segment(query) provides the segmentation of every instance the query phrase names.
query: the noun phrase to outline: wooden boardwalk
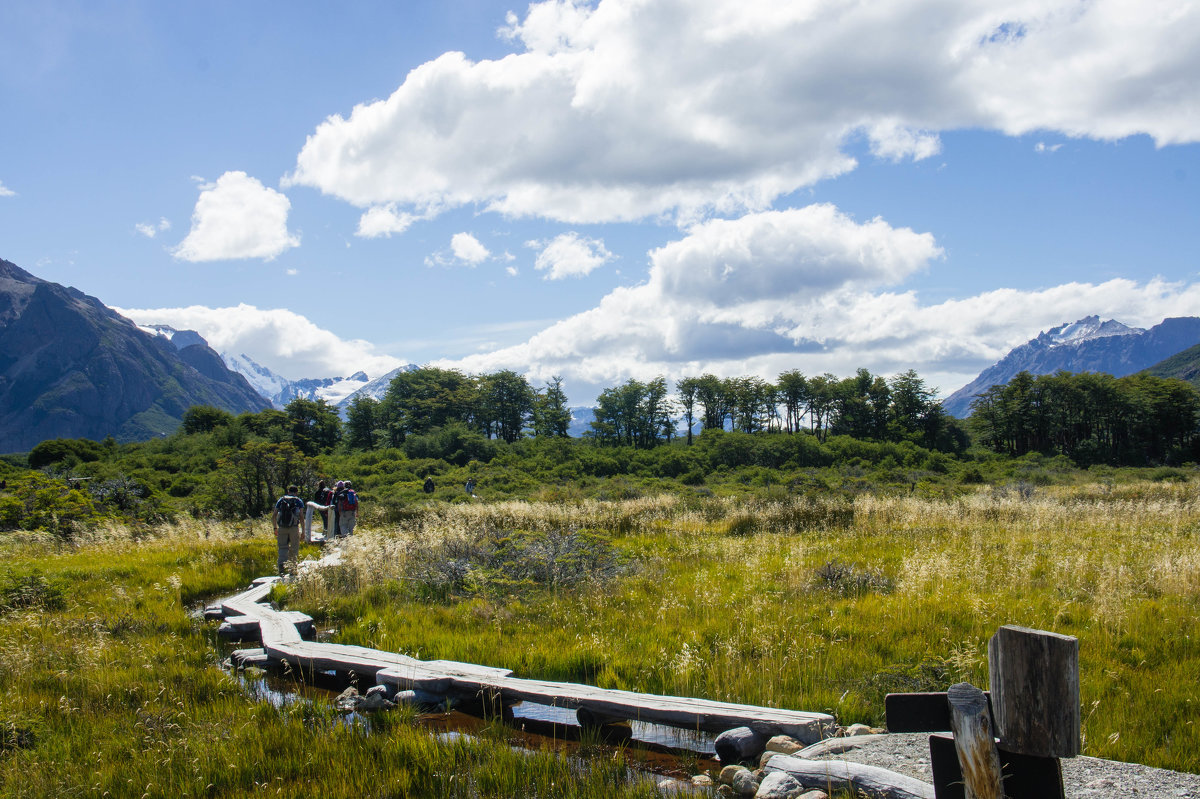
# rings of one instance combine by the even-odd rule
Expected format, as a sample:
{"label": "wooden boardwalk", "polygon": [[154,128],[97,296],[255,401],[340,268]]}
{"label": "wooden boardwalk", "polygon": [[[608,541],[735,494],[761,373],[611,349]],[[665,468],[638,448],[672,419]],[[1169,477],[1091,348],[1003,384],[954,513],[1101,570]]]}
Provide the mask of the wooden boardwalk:
{"label": "wooden boardwalk", "polygon": [[587,685],[515,678],[510,670],[451,661],[422,661],[405,655],[356,646],[305,641],[301,629],[311,630],[312,620],[303,614],[277,611],[263,603],[277,578],[257,579],[250,589],[221,603],[221,610],[230,628],[245,632],[257,620],[263,649],[270,661],[307,673],[335,671],[386,686],[392,691],[414,689],[441,696],[474,698],[498,709],[524,701],[576,710],[581,724],[589,725],[630,721],[640,721],[685,729],[717,733],[745,725],[765,734],[786,734],[807,745],[822,739],[835,720],[828,714],[790,710],[598,688]]}

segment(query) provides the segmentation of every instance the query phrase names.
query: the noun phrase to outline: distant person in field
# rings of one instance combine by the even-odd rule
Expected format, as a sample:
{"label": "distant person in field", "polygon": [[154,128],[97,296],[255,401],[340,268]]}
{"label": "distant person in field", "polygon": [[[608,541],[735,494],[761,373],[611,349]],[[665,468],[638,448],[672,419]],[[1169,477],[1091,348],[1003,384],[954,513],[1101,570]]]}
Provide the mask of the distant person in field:
{"label": "distant person in field", "polygon": [[357,495],[352,486],[351,481],[345,481],[338,506],[340,513],[340,537],[348,537],[352,534],[356,525],[356,516],[359,504]]}
{"label": "distant person in field", "polygon": [[[314,495],[313,500],[317,505],[328,506],[332,503],[332,491],[328,486],[325,480],[321,480],[317,489]],[[326,510],[320,512],[323,526],[323,532],[327,537],[329,534],[329,512]]]}
{"label": "distant person in field", "polygon": [[427,476],[425,480],[423,485],[423,489],[424,493],[429,494],[433,494],[435,490],[435,485],[433,480],[431,476]]}
{"label": "distant person in field", "polygon": [[465,485],[465,492],[469,497],[474,498],[476,497],[475,493],[476,483],[474,478],[468,478],[468,479]]}
{"label": "distant person in field", "polygon": [[285,575],[285,567],[294,572],[298,563],[300,538],[300,530],[304,513],[304,503],[298,496],[298,487],[290,484],[286,494],[278,499],[274,506],[272,514],[272,523],[277,539],[277,565],[279,576]]}

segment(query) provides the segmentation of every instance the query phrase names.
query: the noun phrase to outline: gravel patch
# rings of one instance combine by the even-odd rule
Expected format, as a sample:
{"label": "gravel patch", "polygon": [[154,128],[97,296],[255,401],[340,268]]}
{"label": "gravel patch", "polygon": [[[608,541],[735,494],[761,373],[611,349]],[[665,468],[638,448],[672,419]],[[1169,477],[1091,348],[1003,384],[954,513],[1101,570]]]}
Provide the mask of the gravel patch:
{"label": "gravel patch", "polygon": [[[1126,799],[1131,796],[1200,799],[1200,775],[1155,768],[1147,766],[1081,756],[1061,760],[1066,799]],[[877,766],[932,784],[933,780],[927,733],[895,733],[830,739],[813,745],[797,753],[797,757],[812,759],[835,759]]]}

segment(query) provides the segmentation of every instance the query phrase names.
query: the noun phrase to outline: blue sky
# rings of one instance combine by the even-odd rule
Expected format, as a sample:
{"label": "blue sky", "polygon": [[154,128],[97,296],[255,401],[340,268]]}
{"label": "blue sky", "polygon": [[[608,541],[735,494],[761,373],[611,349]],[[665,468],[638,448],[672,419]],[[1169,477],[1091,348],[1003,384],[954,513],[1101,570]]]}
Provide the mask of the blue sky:
{"label": "blue sky", "polygon": [[611,0],[522,4],[476,0],[396,3],[16,2],[0,4],[0,255],[43,278],[79,288],[138,321],[197,329],[219,350],[245,354],[290,378],[382,372],[403,362],[434,363],[476,372],[512,367],[539,382],[558,374],[577,403],[629,377],[806,373],[850,374],[861,365],[886,376],[912,367],[947,394],[1038,331],[1093,313],[1141,326],[1200,311],[1200,9],[1187,3],[1044,0],[966,4],[952,0],[852,3],[697,0]]}

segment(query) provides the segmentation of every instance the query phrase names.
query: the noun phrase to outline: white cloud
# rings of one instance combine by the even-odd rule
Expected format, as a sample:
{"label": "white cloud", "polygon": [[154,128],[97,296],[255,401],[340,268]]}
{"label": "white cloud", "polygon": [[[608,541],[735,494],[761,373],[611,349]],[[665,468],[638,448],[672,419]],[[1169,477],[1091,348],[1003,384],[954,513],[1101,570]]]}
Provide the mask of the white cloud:
{"label": "white cloud", "polygon": [[887,3],[827,4],[755,0],[551,0],[530,4],[523,18],[511,14],[502,32],[520,51],[499,60],[474,61],[450,52],[413,70],[390,97],[357,105],[348,117],[330,116],[309,137],[284,185],[309,185],[361,207],[393,206],[421,214],[471,203],[515,216],[538,216],[574,223],[627,220],[666,215],[685,221],[765,209],[784,194],[855,168],[845,142],[865,135],[874,156],[890,160],[927,158],[940,150],[939,132],[973,127],[1016,135],[1039,130],[1109,140],[1146,133],[1160,145],[1200,141],[1200,7],[1166,0],[1134,4],[1120,0],[1011,0],[983,4],[941,0],[899,0]]}
{"label": "white cloud", "polygon": [[455,258],[472,266],[476,266],[489,258],[491,254],[487,248],[472,234],[465,232],[453,234],[451,241],[451,250]]}
{"label": "white cloud", "polygon": [[194,210],[189,234],[171,253],[177,258],[191,262],[252,258],[271,260],[290,248],[299,246],[300,238],[288,231],[286,223],[291,204],[286,196],[265,186],[259,181],[240,171],[225,172],[215,183],[201,185],[201,193]]}
{"label": "white cloud", "polygon": [[397,212],[393,203],[371,207],[361,215],[355,235],[366,238],[387,237],[405,232],[419,216],[404,212]]}
{"label": "white cloud", "polygon": [[319,327],[303,316],[284,309],[261,309],[250,305],[240,304],[232,307],[213,308],[202,306],[149,309],[113,309],[140,325],[165,324],[181,330],[195,330],[217,351],[248,355],[258,363],[289,379],[338,376],[347,376],[360,369],[374,378],[404,363],[400,359],[379,353],[367,341],[342,339],[332,332]]}
{"label": "white cloud", "polygon": [[2,181],[0,181],[0,197],[9,197],[16,196],[16,192],[10,189],[4,185]]}
{"label": "white cloud", "polygon": [[528,242],[527,246],[540,250],[535,260],[535,269],[546,272],[545,279],[555,280],[570,277],[583,277],[613,259],[614,255],[606,249],[602,240],[583,237],[574,232],[568,232],[557,236],[548,242],[534,241]]}
{"label": "white cloud", "polygon": [[139,223],[135,224],[135,230],[139,233],[148,238],[154,238],[159,233],[170,229],[171,225],[169,220],[164,217],[157,223]]}
{"label": "white cloud", "polygon": [[519,271],[516,267],[512,266],[505,267],[505,272],[511,277],[515,277],[519,275]]}
{"label": "white cloud", "polygon": [[908,276],[940,259],[941,251],[931,235],[891,226],[877,219],[859,224],[830,206],[818,205],[793,211],[757,213],[738,220],[712,220],[650,254],[650,278],[645,284],[615,289],[591,309],[551,325],[520,345],[444,363],[477,372],[513,367],[539,381],[557,373],[566,377],[574,398],[586,402],[600,390],[633,376],[643,380],[662,373],[672,379],[709,372],[726,376],[756,374],[772,380],[785,369],[847,376],[862,366],[886,377],[912,367],[946,395],[973,379],[978,372],[1042,330],[1095,313],[1140,326],[1150,326],[1169,316],[1191,315],[1200,304],[1200,284],[1114,280],[1099,284],[1073,283],[1037,291],[999,289],[971,297],[924,306],[915,292],[893,290]]}
{"label": "white cloud", "polygon": [[1058,151],[1063,145],[1060,143],[1049,145],[1039,141],[1035,144],[1034,151],[1040,153],[1053,153]]}

